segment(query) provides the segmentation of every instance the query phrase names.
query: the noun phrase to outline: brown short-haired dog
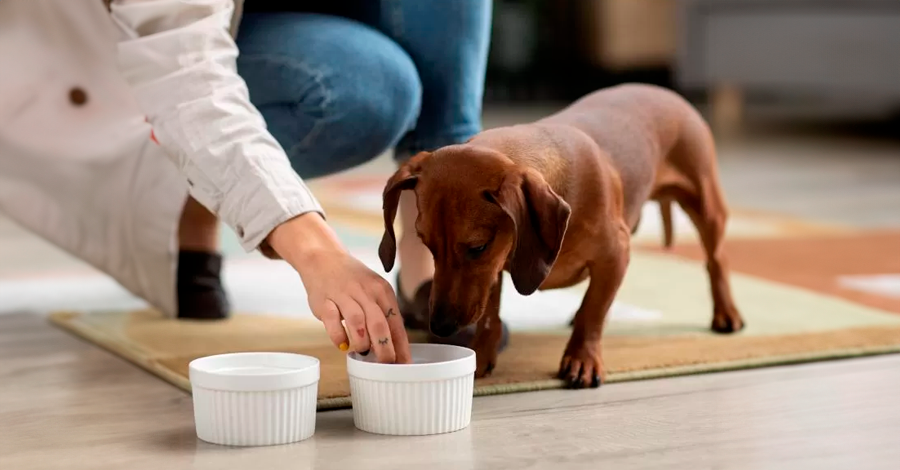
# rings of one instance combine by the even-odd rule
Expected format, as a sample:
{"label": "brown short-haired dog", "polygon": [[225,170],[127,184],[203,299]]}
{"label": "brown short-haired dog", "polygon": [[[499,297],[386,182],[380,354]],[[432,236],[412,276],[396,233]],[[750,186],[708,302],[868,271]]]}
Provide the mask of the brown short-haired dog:
{"label": "brown short-haired dog", "polygon": [[385,234],[378,252],[386,270],[393,269],[396,247],[393,225],[401,190],[415,190],[418,209],[417,232],[434,256],[436,267],[430,301],[430,328],[437,336],[449,336],[463,327],[478,322],[473,347],[477,353],[477,377],[488,375],[496,363],[500,334],[499,304],[502,271],[508,271],[518,292],[527,295],[539,290],[566,287],[590,278],[586,295],[573,320],[573,331],[561,361],[559,376],[571,387],[596,387],[605,379],[601,356],[601,339],[605,318],[629,263],[630,237],[638,225],[643,204],[650,199],[659,201],[663,217],[666,247],[672,243],[670,203],[675,200],[693,220],[706,251],[714,308],[712,330],[723,333],[737,332],[745,325],[732,299],[722,244],[728,210],[719,183],[714,142],[709,128],[697,111],[677,94],[662,88],[632,84],[603,89],[582,98],[560,112],[531,124],[499,128],[482,132],[466,142],[415,156],[390,178],[384,191]]}

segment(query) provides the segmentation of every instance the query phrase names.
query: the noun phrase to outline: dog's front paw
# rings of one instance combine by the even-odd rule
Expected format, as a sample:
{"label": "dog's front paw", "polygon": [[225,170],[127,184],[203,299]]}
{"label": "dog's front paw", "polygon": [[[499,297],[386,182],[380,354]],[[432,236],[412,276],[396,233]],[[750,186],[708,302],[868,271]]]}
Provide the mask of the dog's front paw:
{"label": "dog's front paw", "polygon": [[475,378],[483,378],[489,376],[495,368],[496,358],[488,358],[476,353],[476,365]]}
{"label": "dog's front paw", "polygon": [[475,341],[473,348],[476,353],[476,365],[475,378],[481,378],[486,377],[491,374],[495,367],[499,353],[496,343],[496,341],[491,341],[482,336],[480,341]]}
{"label": "dog's front paw", "polygon": [[561,362],[558,377],[566,382],[566,387],[576,389],[592,387],[593,388],[599,387],[605,379],[605,374],[599,352],[599,345],[581,345],[576,347],[568,346]]}

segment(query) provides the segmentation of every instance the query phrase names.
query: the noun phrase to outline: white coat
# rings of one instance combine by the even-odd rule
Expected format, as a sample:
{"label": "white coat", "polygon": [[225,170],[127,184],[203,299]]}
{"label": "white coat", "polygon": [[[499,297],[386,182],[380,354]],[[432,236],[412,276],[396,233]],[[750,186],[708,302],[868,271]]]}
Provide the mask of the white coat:
{"label": "white coat", "polygon": [[245,249],[258,249],[274,226],[297,215],[322,210],[306,186],[292,170],[283,150],[266,130],[262,117],[250,103],[246,86],[235,71],[237,51],[232,36],[237,21],[232,0],[112,0],[111,9],[101,0],[0,0],[0,212],[116,279],[122,286],[169,315],[176,314],[175,279],[177,256],[177,224],[188,193],[236,231]]}

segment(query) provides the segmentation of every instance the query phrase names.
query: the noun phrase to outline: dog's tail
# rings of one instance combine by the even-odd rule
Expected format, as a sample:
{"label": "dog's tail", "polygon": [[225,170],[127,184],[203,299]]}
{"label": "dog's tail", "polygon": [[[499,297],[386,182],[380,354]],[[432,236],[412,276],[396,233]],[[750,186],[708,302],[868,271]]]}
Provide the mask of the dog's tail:
{"label": "dog's tail", "polygon": [[673,241],[672,212],[671,214],[671,200],[667,199],[659,200],[663,229],[663,240],[665,248],[671,248]]}

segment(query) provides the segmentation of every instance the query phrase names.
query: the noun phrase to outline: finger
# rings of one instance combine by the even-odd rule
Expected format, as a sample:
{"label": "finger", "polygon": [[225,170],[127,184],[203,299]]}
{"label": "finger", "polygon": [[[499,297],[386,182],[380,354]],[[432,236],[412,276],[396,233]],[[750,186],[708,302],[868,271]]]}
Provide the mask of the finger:
{"label": "finger", "polygon": [[378,297],[378,305],[385,314],[393,344],[396,357],[396,363],[405,364],[411,363],[412,361],[408,336],[394,293],[388,285],[388,290]]}
{"label": "finger", "polygon": [[341,314],[337,305],[332,300],[326,300],[321,304],[316,306],[313,310],[316,317],[322,321],[325,327],[326,331],[334,345],[343,351],[348,351],[350,343],[343,325],[341,321]]}
{"label": "finger", "polygon": [[366,319],[363,310],[357,302],[351,297],[347,296],[338,300],[336,303],[346,326],[350,344],[350,349],[359,353],[367,352],[371,348]]}
{"label": "finger", "polygon": [[368,295],[363,295],[358,300],[365,312],[366,320],[372,346],[379,363],[396,363],[396,356],[391,336],[391,332],[384,311]]}

